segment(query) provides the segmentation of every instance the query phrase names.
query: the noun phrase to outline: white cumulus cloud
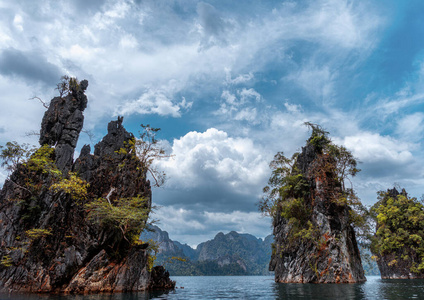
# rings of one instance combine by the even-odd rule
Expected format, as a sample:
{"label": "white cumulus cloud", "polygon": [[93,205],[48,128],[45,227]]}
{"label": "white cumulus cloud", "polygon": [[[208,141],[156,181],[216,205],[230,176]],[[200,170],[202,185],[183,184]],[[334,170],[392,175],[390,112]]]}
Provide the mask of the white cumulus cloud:
{"label": "white cumulus cloud", "polygon": [[[190,132],[179,139],[173,141],[171,154],[174,156],[168,160],[158,162],[159,166],[170,176],[169,185],[175,187],[192,188],[204,185],[226,186],[236,192],[243,194],[253,192],[251,188],[263,183],[268,171],[268,163],[263,157],[261,149],[254,144],[253,141],[247,138],[235,138],[229,137],[227,133],[213,128],[211,128],[204,132]],[[256,192],[260,192],[260,187]]]}

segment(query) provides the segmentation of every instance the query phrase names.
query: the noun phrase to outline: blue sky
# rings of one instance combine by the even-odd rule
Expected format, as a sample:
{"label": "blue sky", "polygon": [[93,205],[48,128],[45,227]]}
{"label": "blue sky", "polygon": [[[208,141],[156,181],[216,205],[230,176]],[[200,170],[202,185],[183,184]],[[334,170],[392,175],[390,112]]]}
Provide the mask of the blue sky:
{"label": "blue sky", "polygon": [[126,128],[136,134],[141,123],[163,128],[160,136],[164,147],[175,157],[157,163],[170,176],[166,186],[153,191],[153,201],[162,207],[156,214],[162,228],[170,233],[171,238],[195,245],[221,231],[247,232],[262,238],[271,233],[270,220],[260,217],[255,205],[270,174],[268,163],[278,150],[290,155],[304,145],[309,130],[302,123],[308,121],[320,124],[328,130],[336,143],[345,145],[361,162],[362,172],[352,181],[364,204],[376,202],[376,192],[399,184],[418,198],[423,193],[424,63],[424,3],[420,1],[352,1],[334,0],[292,1],[124,1],[120,0],[72,1],[0,1],[0,144],[13,140],[37,144],[36,138],[25,136],[26,132],[39,129],[44,107],[30,98],[36,95],[48,101],[55,95],[54,87],[63,73],[90,81],[87,92],[89,103],[85,115],[85,128],[95,133],[94,141],[82,134],[79,144],[96,143],[105,134],[107,122],[123,114]]}

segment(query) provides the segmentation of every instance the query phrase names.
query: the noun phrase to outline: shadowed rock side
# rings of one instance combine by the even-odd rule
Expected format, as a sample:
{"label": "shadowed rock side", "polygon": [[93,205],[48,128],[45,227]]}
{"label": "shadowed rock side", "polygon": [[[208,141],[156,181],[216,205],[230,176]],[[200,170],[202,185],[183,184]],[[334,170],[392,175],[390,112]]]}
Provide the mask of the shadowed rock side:
{"label": "shadowed rock side", "polygon": [[316,148],[313,144],[308,143],[299,155],[296,162],[298,170],[305,178],[309,178],[308,182],[310,191],[309,196],[305,197],[306,204],[311,210],[310,221],[318,231],[319,240],[315,243],[307,239],[298,239],[294,244],[291,239],[293,234],[291,222],[281,216],[281,211],[277,211],[276,215],[273,220],[274,247],[270,263],[270,270],[275,272],[275,281],[287,283],[352,283],[366,281],[363,270],[354,231],[349,221],[349,212],[350,208],[346,205],[338,205],[329,199],[329,193],[334,187],[324,187],[322,183],[326,180],[312,176],[312,169],[316,163],[318,155]]}
{"label": "shadowed rock side", "polygon": [[[29,175],[25,167],[21,164],[5,183],[0,193],[0,234],[1,238],[0,253],[3,262],[0,266],[0,291],[81,293],[138,291],[159,288],[173,288],[176,284],[169,279],[169,274],[159,267],[149,272],[147,244],[131,246],[118,229],[102,227],[88,220],[84,204],[100,197],[108,197],[111,201],[124,197],[145,197],[149,199],[146,205],[151,206],[151,188],[144,169],[132,154],[114,152],[124,147],[133,136],[122,127],[122,118],[109,123],[107,135],[95,147],[94,155],[90,153],[90,146],[84,146],[78,159],[73,164],[72,157],[83,123],[82,112],[87,104],[87,99],[83,92],[88,84],[85,80],[79,84],[79,89],[62,98],[57,97],[53,99],[42,121],[40,144],[56,145],[52,158],[59,169],[65,173],[72,170],[89,183],[88,196],[84,203],[74,199],[68,194],[51,190],[52,175],[41,172]],[[26,231],[34,228],[46,230],[52,233],[30,239]],[[31,191],[25,188],[29,178],[37,188]]]}

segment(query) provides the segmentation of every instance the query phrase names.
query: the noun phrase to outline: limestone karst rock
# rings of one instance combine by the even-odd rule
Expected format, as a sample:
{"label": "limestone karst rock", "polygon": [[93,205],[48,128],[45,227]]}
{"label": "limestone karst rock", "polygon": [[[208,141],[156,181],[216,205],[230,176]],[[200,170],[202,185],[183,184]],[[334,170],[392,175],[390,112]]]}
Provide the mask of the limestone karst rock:
{"label": "limestone karst rock", "polygon": [[[336,176],[334,167],[336,162],[331,155],[322,150],[320,143],[326,139],[325,131],[311,137],[298,155],[285,166],[290,166],[290,170],[283,187],[278,187],[279,199],[276,204],[273,219],[274,246],[270,264],[270,270],[275,272],[275,281],[289,283],[349,283],[362,282],[366,280],[363,269],[354,230],[351,224],[350,214],[351,208],[343,202],[344,195],[341,180]],[[281,200],[281,193],[286,193],[283,200]]]}
{"label": "limestone karst rock", "polygon": [[54,98],[44,116],[40,136],[40,144],[54,146],[54,150],[46,159],[50,159],[63,176],[74,173],[89,184],[86,199],[76,199],[70,194],[64,191],[58,191],[51,188],[56,175],[43,169],[32,169],[23,163],[12,173],[0,192],[0,234],[1,238],[0,251],[0,291],[37,292],[61,292],[72,293],[136,291],[159,288],[173,288],[175,284],[164,269],[159,267],[149,269],[147,244],[135,245],[131,246],[118,229],[101,225],[88,220],[84,204],[98,198],[107,197],[111,201],[121,198],[142,197],[148,199],[146,205],[149,209],[151,205],[151,190],[144,166],[130,153],[119,153],[119,149],[127,147],[129,141],[135,137],[122,126],[122,118],[109,123],[107,135],[95,147],[94,154],[90,154],[90,148],[87,144],[81,150],[80,157],[73,162],[73,155],[84,120],[82,113],[87,105],[87,97],[83,94],[89,83],[84,79],[67,96]]}
{"label": "limestone karst rock", "polygon": [[73,162],[73,156],[79,135],[83,127],[83,123],[84,119],[83,112],[87,106],[87,98],[84,92],[88,86],[88,80],[83,80],[78,85],[71,87],[69,93],[64,97],[54,97],[51,101],[48,109],[44,115],[41,126],[39,143],[43,145],[55,146],[55,158],[57,167],[61,170],[69,170]]}
{"label": "limestone karst rock", "polygon": [[423,203],[415,198],[409,197],[404,188],[400,192],[395,188],[383,192],[379,192],[379,201],[373,206],[372,211],[376,218],[376,231],[371,246],[371,250],[375,256],[382,279],[409,279],[424,278],[424,234],[423,230],[424,224],[424,207]]}

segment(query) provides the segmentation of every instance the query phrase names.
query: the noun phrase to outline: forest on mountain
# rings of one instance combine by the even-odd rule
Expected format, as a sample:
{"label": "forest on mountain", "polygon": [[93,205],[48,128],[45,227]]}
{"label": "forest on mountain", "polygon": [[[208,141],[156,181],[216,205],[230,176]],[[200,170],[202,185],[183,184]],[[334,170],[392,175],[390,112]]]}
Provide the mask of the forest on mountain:
{"label": "forest on mountain", "polygon": [[263,240],[257,238],[249,234],[240,234],[234,231],[224,234],[220,232],[211,240],[201,243],[194,249],[189,246],[170,239],[168,233],[156,226],[152,226],[149,231],[143,232],[140,238],[143,240],[152,240],[156,242],[159,248],[155,264],[164,265],[171,275],[176,276],[195,276],[218,275],[268,275],[273,273],[268,271],[268,267],[271,254],[271,244],[274,238],[270,235]]}

